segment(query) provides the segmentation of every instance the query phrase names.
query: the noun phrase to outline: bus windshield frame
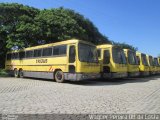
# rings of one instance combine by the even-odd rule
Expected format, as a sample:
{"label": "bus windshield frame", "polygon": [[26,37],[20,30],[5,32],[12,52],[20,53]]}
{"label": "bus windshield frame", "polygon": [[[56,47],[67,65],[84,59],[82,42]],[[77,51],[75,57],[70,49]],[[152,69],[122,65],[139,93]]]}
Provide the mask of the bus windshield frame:
{"label": "bus windshield frame", "polygon": [[98,56],[96,46],[88,45],[90,44],[79,43],[78,46],[78,57],[80,62],[94,63],[98,63]]}

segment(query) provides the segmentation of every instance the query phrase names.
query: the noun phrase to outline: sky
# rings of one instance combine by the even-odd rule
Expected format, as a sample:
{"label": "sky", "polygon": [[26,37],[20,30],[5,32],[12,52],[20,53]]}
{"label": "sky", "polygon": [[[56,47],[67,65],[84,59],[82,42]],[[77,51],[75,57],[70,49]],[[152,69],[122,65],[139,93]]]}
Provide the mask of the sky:
{"label": "sky", "polygon": [[0,0],[0,3],[5,2],[12,3],[10,2],[19,3],[41,9],[48,9],[62,7],[72,9],[81,14],[92,21],[102,34],[106,35],[109,39],[117,42],[126,43],[138,48],[138,51],[151,55],[155,57],[160,54],[160,0]]}

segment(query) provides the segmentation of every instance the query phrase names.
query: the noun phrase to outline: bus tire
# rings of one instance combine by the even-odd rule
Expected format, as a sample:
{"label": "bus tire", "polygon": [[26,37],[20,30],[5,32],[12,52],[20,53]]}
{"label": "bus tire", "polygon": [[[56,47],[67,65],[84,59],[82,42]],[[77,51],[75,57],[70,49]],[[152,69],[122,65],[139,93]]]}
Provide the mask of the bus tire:
{"label": "bus tire", "polygon": [[19,76],[19,71],[16,69],[14,69],[14,77],[18,78]]}
{"label": "bus tire", "polygon": [[23,78],[23,70],[21,68],[19,71],[19,77],[22,78]]}
{"label": "bus tire", "polygon": [[57,83],[58,82],[59,83],[63,83],[64,81],[64,74],[61,70],[57,70],[56,72],[55,70],[55,74],[54,77]]}

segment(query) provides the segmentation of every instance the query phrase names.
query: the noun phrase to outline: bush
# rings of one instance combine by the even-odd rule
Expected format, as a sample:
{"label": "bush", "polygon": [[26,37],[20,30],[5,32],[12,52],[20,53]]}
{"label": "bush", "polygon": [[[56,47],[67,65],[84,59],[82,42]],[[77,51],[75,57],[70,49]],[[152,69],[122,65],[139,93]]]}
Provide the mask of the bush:
{"label": "bush", "polygon": [[0,77],[7,77],[8,75],[8,74],[4,69],[0,69]]}

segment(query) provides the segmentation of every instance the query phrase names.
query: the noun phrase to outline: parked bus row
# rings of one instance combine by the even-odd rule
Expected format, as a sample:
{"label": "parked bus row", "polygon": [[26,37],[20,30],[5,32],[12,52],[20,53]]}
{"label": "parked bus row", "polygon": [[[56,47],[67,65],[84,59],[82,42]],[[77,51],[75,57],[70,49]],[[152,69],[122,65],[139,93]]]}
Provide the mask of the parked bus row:
{"label": "parked bus row", "polygon": [[38,78],[53,79],[59,82],[63,82],[66,80],[76,81],[88,79],[95,79],[102,78],[106,79],[117,78],[131,77],[144,76],[152,75],[160,73],[160,58],[155,58],[149,55],[142,53],[133,51],[129,49],[123,49],[117,46],[109,44],[100,45],[96,46],[91,43],[79,40],[73,39],[74,40],[69,40],[61,42],[54,43],[26,48],[22,50],[7,52],[6,59],[5,68],[8,72],[16,77],[29,77]]}

